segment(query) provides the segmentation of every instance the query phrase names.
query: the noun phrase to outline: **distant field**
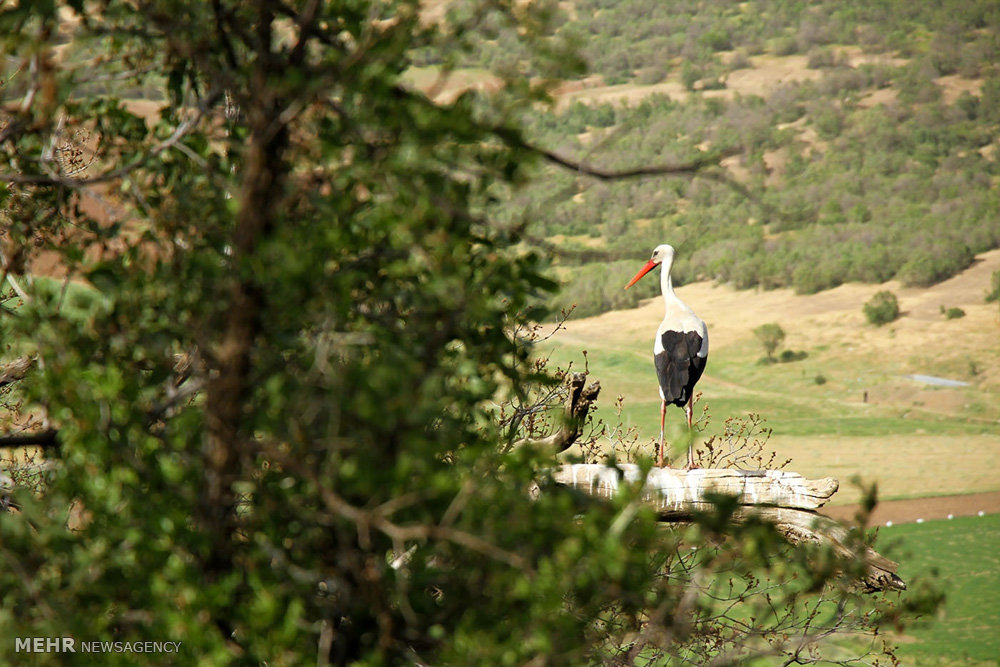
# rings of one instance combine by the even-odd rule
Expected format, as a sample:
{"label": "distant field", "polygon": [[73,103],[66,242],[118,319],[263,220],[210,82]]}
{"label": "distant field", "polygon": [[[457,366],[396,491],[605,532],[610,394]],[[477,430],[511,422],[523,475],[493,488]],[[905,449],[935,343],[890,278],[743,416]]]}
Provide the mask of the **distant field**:
{"label": "distant field", "polygon": [[939,617],[911,629],[899,641],[898,655],[904,665],[947,667],[960,665],[977,667],[996,666],[1000,657],[1000,560],[1000,514],[895,526],[879,530],[879,545],[893,545],[890,555],[900,562],[900,575],[912,584],[921,579],[933,579],[943,586],[948,597]]}
{"label": "distant field", "polygon": [[[794,295],[790,290],[742,291],[700,283],[684,286],[677,291],[708,323],[712,348],[706,375],[698,386],[712,419],[699,441],[719,432],[726,417],[759,413],[775,431],[770,443],[781,460],[792,458],[789,468],[810,476],[835,476],[842,484],[833,504],[854,503],[859,494],[849,481],[855,477],[878,484],[882,498],[905,498],[998,490],[1000,485],[994,473],[1000,461],[1000,322],[995,304],[982,303],[990,273],[1000,267],[1000,250],[983,254],[972,268],[944,283],[925,289],[853,284],[811,296]],[[638,307],[572,322],[539,350],[557,363],[582,367],[585,349],[589,368],[604,390],[600,417],[616,422],[611,406],[617,394],[626,397],[622,423],[637,427],[642,441],[651,445],[659,430],[659,402],[651,359],[652,335],[662,316],[662,302],[656,297]],[[751,329],[765,322],[778,322],[788,334],[783,348],[808,353],[802,361],[763,366],[756,362],[764,354]],[[860,307],[874,292],[887,287],[899,296],[904,317],[878,329],[865,323]],[[969,382],[967,388],[935,387],[904,377],[913,374],[935,375]],[[668,438],[679,442],[683,434],[683,413],[672,406],[668,414]],[[953,302],[967,311],[964,318],[945,321],[936,304]]]}

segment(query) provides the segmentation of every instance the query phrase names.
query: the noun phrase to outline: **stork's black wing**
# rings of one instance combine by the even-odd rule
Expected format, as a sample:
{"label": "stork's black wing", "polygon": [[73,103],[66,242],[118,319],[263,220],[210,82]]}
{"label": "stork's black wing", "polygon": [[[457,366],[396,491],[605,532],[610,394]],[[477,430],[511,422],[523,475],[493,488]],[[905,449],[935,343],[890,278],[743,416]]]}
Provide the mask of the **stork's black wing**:
{"label": "stork's black wing", "polygon": [[701,377],[707,361],[707,357],[698,357],[698,351],[702,348],[703,339],[696,331],[682,332],[667,330],[660,335],[664,351],[655,355],[654,360],[659,383],[665,402],[683,407],[692,395],[694,386]]}

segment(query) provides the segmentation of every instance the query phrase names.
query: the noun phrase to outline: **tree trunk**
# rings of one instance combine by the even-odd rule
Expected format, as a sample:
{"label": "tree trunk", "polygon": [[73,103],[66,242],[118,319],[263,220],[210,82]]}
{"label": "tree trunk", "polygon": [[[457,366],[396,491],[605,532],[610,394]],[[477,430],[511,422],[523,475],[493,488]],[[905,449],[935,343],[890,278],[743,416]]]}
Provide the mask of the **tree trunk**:
{"label": "tree trunk", "polygon": [[[710,497],[717,494],[736,496],[740,505],[735,516],[738,521],[756,517],[769,522],[791,543],[818,542],[831,544],[840,556],[851,556],[849,529],[815,511],[824,505],[839,488],[838,480],[829,477],[816,480],[805,479],[798,473],[772,470],[702,469],[688,470],[652,468],[646,478],[641,499],[656,510],[662,522],[683,522],[691,519],[695,513],[711,507]],[[553,475],[555,481],[598,497],[610,498],[622,483],[638,483],[641,479],[641,470],[636,464],[619,464],[615,467],[599,464],[567,464],[559,467]],[[867,590],[905,589],[905,584],[896,574],[899,565],[867,547],[864,556],[868,571],[860,583]]]}

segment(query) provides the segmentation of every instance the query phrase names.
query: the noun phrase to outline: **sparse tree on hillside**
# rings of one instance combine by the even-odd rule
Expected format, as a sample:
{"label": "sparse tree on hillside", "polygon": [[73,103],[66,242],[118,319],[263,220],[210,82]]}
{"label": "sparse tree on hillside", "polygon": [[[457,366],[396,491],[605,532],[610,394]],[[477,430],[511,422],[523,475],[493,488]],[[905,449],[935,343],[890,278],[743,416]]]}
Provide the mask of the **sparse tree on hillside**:
{"label": "sparse tree on hillside", "polygon": [[786,335],[783,329],[776,323],[767,323],[756,328],[752,331],[764,348],[767,358],[770,362],[774,362],[774,354],[784,341]]}

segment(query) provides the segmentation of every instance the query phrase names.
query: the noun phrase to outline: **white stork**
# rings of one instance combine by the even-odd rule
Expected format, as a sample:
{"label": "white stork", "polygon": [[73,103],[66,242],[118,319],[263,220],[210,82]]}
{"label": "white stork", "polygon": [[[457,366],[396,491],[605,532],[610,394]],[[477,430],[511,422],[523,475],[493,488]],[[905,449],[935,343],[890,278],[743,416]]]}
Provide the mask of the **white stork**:
{"label": "white stork", "polygon": [[[692,426],[693,391],[706,366],[709,346],[707,327],[704,321],[697,317],[691,308],[678,298],[673,289],[670,273],[675,253],[673,246],[663,244],[655,248],[649,261],[631,280],[624,289],[629,288],[656,266],[661,265],[661,288],[665,306],[665,316],[656,333],[653,350],[661,398],[661,426],[659,444],[658,463],[661,468],[664,464],[664,425],[667,404],[672,404],[684,408],[689,432]],[[687,470],[694,467],[693,449],[689,445]]]}

